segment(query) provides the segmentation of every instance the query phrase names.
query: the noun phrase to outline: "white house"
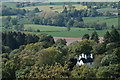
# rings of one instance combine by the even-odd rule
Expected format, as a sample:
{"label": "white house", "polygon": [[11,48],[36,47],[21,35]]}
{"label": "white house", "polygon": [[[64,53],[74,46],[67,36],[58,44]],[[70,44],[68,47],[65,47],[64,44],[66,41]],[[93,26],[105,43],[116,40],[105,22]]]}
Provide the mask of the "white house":
{"label": "white house", "polygon": [[78,66],[86,64],[87,65],[91,67],[92,67],[93,63],[93,55],[92,54],[88,55],[86,55],[82,53],[83,54],[79,55],[79,58],[78,56],[76,65]]}

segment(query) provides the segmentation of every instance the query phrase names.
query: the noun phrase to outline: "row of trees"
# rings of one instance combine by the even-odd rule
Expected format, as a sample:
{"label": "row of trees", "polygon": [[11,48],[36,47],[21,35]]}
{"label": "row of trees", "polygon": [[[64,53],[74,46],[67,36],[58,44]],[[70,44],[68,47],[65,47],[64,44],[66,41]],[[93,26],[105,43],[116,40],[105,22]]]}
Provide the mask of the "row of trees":
{"label": "row of trees", "polygon": [[[65,17],[62,15],[58,15],[54,18],[53,16],[53,18],[43,19],[40,17],[36,17],[28,18],[28,19],[25,17],[21,17],[19,16],[15,18],[11,18],[10,16],[5,18],[3,18],[2,22],[2,26],[7,29],[13,29],[19,31],[24,31],[25,29],[24,24],[26,24],[27,20],[29,20],[28,23],[42,25],[50,25],[54,26],[52,25],[57,26],[66,26],[67,30],[69,31],[71,27],[87,28],[92,28],[97,30],[101,30],[106,29],[108,28],[106,22],[100,23],[101,24],[93,23],[84,23],[83,19],[81,18],[83,17],[78,17],[73,19],[72,17],[70,18]],[[21,23],[21,20],[24,20],[25,18],[26,22],[25,23]],[[26,31],[33,31],[31,28],[31,30],[27,29]],[[39,32],[39,30],[35,30],[38,32]]]}
{"label": "row of trees", "polygon": [[41,11],[37,8],[34,9],[30,11],[30,10],[21,9],[17,9],[6,7],[8,6],[3,6],[2,9],[2,16],[6,16],[17,15],[25,15],[27,13],[32,12],[36,13]]}
{"label": "row of trees", "polygon": [[[84,6],[89,6],[87,7],[92,6],[97,6],[97,8],[103,8],[108,7],[117,8],[117,6],[116,2],[64,2],[60,4],[67,5],[76,4],[80,4]],[[21,7],[32,6],[36,6],[40,4],[43,4],[41,3],[40,3],[36,2],[38,3],[32,2],[17,2],[16,5],[16,7],[21,8]],[[49,5],[55,5],[60,3],[55,2],[57,3],[51,2],[50,1]]]}

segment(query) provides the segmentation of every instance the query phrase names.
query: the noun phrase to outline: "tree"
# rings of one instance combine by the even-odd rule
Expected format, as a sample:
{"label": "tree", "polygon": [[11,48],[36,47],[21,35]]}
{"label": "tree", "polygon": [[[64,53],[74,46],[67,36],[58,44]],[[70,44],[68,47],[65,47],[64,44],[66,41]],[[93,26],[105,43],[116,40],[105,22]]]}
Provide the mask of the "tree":
{"label": "tree", "polygon": [[18,19],[16,18],[15,18],[11,19],[12,26],[13,25],[17,25]]}
{"label": "tree", "polygon": [[10,60],[6,62],[7,63],[2,64],[2,79],[16,79],[15,73],[16,69],[15,64],[13,60]]}
{"label": "tree", "polygon": [[107,31],[105,35],[104,36],[104,43],[109,43],[110,42],[110,38],[111,36],[109,32]]}
{"label": "tree", "polygon": [[74,54],[79,55],[83,53],[87,55],[90,55],[91,54],[92,46],[96,44],[95,43],[93,40],[89,40],[85,39],[75,45],[75,47],[73,47],[73,53],[76,53]]}
{"label": "tree", "polygon": [[94,31],[91,36],[91,40],[93,40],[97,42],[98,44],[99,40],[98,35],[96,31]]}
{"label": "tree", "polygon": [[14,28],[16,31],[24,31],[24,25],[22,24],[20,25],[15,25]]}
{"label": "tree", "polygon": [[65,39],[59,39],[54,43],[57,44],[61,44],[66,45],[66,43],[67,43]]}
{"label": "tree", "polygon": [[90,35],[89,37],[89,34],[84,34],[82,38],[83,39],[89,39]]}
{"label": "tree", "polygon": [[67,22],[66,27],[67,25],[67,31],[70,31],[70,27],[72,27],[74,23],[75,22],[71,19]]}
{"label": "tree", "polygon": [[99,69],[97,68],[101,67],[101,60],[104,59],[102,58],[106,56],[103,54],[104,55],[99,54],[101,55],[96,55],[94,58],[94,62],[93,67]]}
{"label": "tree", "polygon": [[66,67],[68,67],[67,64],[66,64],[62,66],[61,64],[57,63],[54,64],[50,66],[48,65],[44,65],[41,67],[37,65],[34,65],[32,68],[32,69],[28,75],[28,77],[29,79],[34,78],[38,79],[43,78],[56,78],[54,79],[59,78],[68,78],[70,76],[70,72],[68,68]]}
{"label": "tree", "polygon": [[12,19],[9,15],[6,19],[8,21],[10,21]]}
{"label": "tree", "polygon": [[94,44],[92,52],[94,55],[103,54],[106,52],[106,48],[105,44],[99,43],[95,45]]}
{"label": "tree", "polygon": [[36,8],[32,11],[36,13],[39,12],[41,11],[37,8]]}
{"label": "tree", "polygon": [[56,16],[54,20],[53,18],[53,24],[57,26],[65,26],[64,19],[65,21],[64,16],[65,15],[60,14]]}
{"label": "tree", "polygon": [[97,72],[96,74],[97,78],[118,78],[120,75],[119,73],[120,69],[120,64],[112,64],[114,65],[100,67]]}
{"label": "tree", "polygon": [[120,47],[116,48],[115,48],[113,52],[113,54],[115,54],[119,59],[120,57]]}
{"label": "tree", "polygon": [[79,16],[75,19],[79,22],[83,22],[83,20],[81,16]]}
{"label": "tree", "polygon": [[108,16],[112,15],[111,14],[109,11],[105,11],[103,15]]}
{"label": "tree", "polygon": [[84,66],[80,66],[76,68],[72,71],[71,72],[71,77],[76,78],[85,79],[86,80],[90,78],[95,78],[96,77],[95,74],[96,74],[96,70],[92,68],[87,66],[88,65],[82,65]]}
{"label": "tree", "polygon": [[55,62],[62,63],[64,62],[62,54],[64,54],[60,52],[60,51],[53,47],[50,47],[46,49],[42,49],[42,50],[37,52],[36,55],[37,58],[35,59],[37,59],[36,62],[38,64],[42,66],[44,64],[46,64],[51,65],[55,63]]}
{"label": "tree", "polygon": [[41,35],[39,41],[42,42],[48,42],[47,45],[53,45],[55,42],[52,36],[50,35]]}
{"label": "tree", "polygon": [[113,28],[110,33],[111,36],[110,39],[111,42],[118,42],[120,39],[120,35],[118,31],[114,28]]}
{"label": "tree", "polygon": [[67,12],[67,7],[64,7],[64,11],[63,9],[62,13],[67,13],[68,11]]}
{"label": "tree", "polygon": [[119,64],[119,60],[120,61],[118,57],[116,55],[112,54],[110,55],[106,55],[101,61],[101,65],[104,66],[108,66],[112,64]]}

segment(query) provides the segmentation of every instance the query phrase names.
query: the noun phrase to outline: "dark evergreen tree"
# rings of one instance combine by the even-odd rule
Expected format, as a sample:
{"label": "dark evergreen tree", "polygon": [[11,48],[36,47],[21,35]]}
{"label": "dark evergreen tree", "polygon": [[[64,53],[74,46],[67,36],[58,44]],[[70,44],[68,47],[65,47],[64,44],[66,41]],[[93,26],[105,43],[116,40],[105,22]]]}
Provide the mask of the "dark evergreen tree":
{"label": "dark evergreen tree", "polygon": [[89,37],[89,34],[84,34],[82,38],[83,39],[89,39],[90,35]]}
{"label": "dark evergreen tree", "polygon": [[32,11],[36,13],[40,11],[38,8],[36,8]]}
{"label": "dark evergreen tree", "polygon": [[111,36],[109,32],[107,31],[105,35],[104,36],[104,43],[109,43],[110,42],[110,38]]}
{"label": "dark evergreen tree", "polygon": [[91,40],[93,40],[97,42],[98,43],[99,42],[99,38],[97,33],[98,32],[94,31],[91,36]]}
{"label": "dark evergreen tree", "polygon": [[111,36],[110,39],[111,42],[116,42],[120,41],[120,35],[118,31],[117,31],[114,27],[110,33]]}
{"label": "dark evergreen tree", "polygon": [[67,12],[67,7],[64,7],[64,11],[63,9],[62,13],[67,13],[68,11]]}

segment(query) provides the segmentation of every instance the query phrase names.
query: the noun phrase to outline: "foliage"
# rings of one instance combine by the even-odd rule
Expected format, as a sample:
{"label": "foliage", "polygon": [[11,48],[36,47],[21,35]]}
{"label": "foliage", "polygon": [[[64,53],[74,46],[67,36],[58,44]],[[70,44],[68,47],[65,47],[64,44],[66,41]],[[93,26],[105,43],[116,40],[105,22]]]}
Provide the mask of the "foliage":
{"label": "foliage", "polygon": [[91,36],[91,40],[93,40],[97,42],[98,44],[99,40],[98,35],[96,31],[94,32],[93,32]]}
{"label": "foliage", "polygon": [[2,78],[5,79],[15,79],[16,77],[15,76],[15,72],[16,68],[13,60],[11,60],[7,61],[7,62],[2,64],[2,76],[3,74]]}
{"label": "foliage", "polygon": [[60,39],[56,40],[55,44],[61,44],[66,45],[66,43],[67,43],[65,39]]}
{"label": "foliage", "polygon": [[104,66],[108,66],[112,64],[119,64],[119,60],[120,62],[119,58],[115,55],[106,55],[101,61],[101,65]]}
{"label": "foliage", "polygon": [[32,69],[28,75],[28,77],[29,79],[34,78],[38,79],[43,78],[68,78],[70,73],[69,72],[68,68],[67,70],[67,65],[62,66],[61,64],[57,63],[55,63],[55,64],[51,66],[47,65],[45,65],[41,67],[40,67],[36,65],[33,66]]}
{"label": "foliage", "polygon": [[91,51],[94,55],[103,54],[106,52],[106,48],[105,44],[99,43],[93,46],[93,50]]}
{"label": "foliage", "polygon": [[120,40],[120,35],[118,31],[114,28],[113,28],[110,33],[111,34],[110,41],[112,42],[116,42]]}
{"label": "foliage", "polygon": [[118,64],[113,64],[113,65],[101,67],[99,68],[97,73],[96,74],[97,78],[118,78],[120,75],[119,73],[120,69],[120,65]]}
{"label": "foliage", "polygon": [[90,36],[88,34],[84,34],[82,38],[83,39],[89,39]]}
{"label": "foliage", "polygon": [[[64,63],[64,53],[63,53],[55,48],[54,47],[50,47],[46,49],[44,49],[42,50],[37,52],[36,55],[38,57],[37,60],[37,64],[41,65],[46,64],[51,65],[55,63],[55,62],[62,63],[60,64]],[[46,59],[46,57],[47,57],[47,58]]]}
{"label": "foliage", "polygon": [[[69,50],[77,55],[79,55],[83,53],[89,55],[91,53],[92,47],[92,46],[96,44],[93,40],[89,40],[85,39],[80,42],[74,44],[73,47],[69,48],[71,49]],[[68,46],[72,46],[72,44],[71,44]]]}
{"label": "foliage", "polygon": [[86,78],[84,79],[89,78],[95,78],[96,76],[95,72],[96,74],[96,70],[85,65],[82,66],[78,67],[77,67],[72,71],[71,72],[71,77],[76,78],[83,78],[81,79]]}
{"label": "foliage", "polygon": [[105,55],[103,54],[104,55],[99,54],[101,55],[96,55],[94,58],[94,62],[93,67],[97,69],[102,66],[101,63],[101,61]]}

